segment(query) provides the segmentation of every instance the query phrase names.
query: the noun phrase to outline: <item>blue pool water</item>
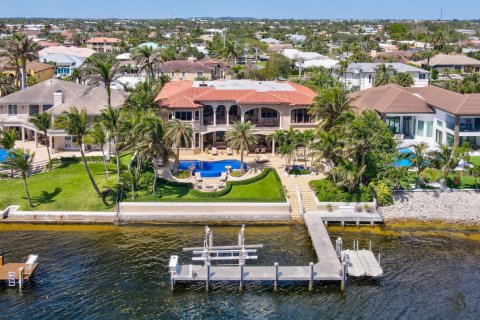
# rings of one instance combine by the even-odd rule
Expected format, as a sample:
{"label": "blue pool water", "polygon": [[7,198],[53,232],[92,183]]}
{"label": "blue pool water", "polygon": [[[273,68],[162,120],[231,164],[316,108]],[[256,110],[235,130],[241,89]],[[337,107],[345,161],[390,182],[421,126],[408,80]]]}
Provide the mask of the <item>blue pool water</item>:
{"label": "blue pool water", "polygon": [[[233,170],[240,169],[241,165],[240,160],[224,160],[207,162],[207,161],[187,160],[180,161],[180,165],[179,170],[189,170],[190,165],[195,167],[194,173],[199,171],[202,176],[207,178],[212,177],[220,177],[222,173],[227,171],[225,166],[231,166]],[[246,163],[243,169],[247,169]]]}
{"label": "blue pool water", "polygon": [[[395,166],[398,167],[408,167],[412,165],[411,161],[408,159],[397,159],[395,162]],[[398,151],[402,154],[410,154],[413,152],[409,149],[407,148],[403,148]]]}
{"label": "blue pool water", "polygon": [[6,151],[8,150],[0,149],[0,162],[4,162],[3,161],[7,156],[8,152]]}

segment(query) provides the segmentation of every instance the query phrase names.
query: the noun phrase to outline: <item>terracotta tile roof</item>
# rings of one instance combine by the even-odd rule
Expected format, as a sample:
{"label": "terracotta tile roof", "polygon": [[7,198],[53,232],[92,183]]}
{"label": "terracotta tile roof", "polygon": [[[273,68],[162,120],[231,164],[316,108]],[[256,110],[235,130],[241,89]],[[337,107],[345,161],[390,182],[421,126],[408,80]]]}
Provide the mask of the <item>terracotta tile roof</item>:
{"label": "terracotta tile roof", "polygon": [[50,69],[54,69],[55,67],[54,65],[43,63],[35,61],[28,61],[26,65],[27,69],[35,72],[39,72]]}
{"label": "terracotta tile roof", "polygon": [[380,113],[433,113],[433,111],[424,99],[407,91],[403,88],[394,84],[390,84],[380,87],[376,87],[369,89],[349,94],[349,97],[353,99],[352,105],[360,110],[371,109],[375,110]]}
{"label": "terracotta tile roof", "polygon": [[[232,102],[238,104],[250,105],[255,104],[278,105],[282,104],[287,105],[296,105],[307,106],[312,104],[316,95],[315,92],[306,87],[293,83],[269,83],[283,86],[287,90],[262,90],[262,88],[254,90],[256,85],[262,86],[262,82],[259,83],[247,80],[243,80],[249,85],[242,90],[238,80],[232,88],[220,88],[212,86],[203,87],[199,86],[195,86],[193,81],[180,81],[168,83],[164,87],[156,99],[160,106],[171,108],[185,108],[200,107],[211,102]],[[238,87],[240,89],[231,89]],[[229,82],[221,82],[224,84]]]}
{"label": "terracotta tile roof", "polygon": [[462,94],[458,93],[434,86],[430,86],[417,88],[405,88],[392,84],[369,89],[349,94],[353,101],[352,105],[361,110],[370,108],[375,110],[380,113],[433,113],[433,108],[441,110],[453,115],[465,116],[472,115],[480,115],[480,94]]}
{"label": "terracotta tile roof", "polygon": [[95,37],[86,41],[86,43],[119,43],[120,41],[121,40],[117,38],[99,37]]}

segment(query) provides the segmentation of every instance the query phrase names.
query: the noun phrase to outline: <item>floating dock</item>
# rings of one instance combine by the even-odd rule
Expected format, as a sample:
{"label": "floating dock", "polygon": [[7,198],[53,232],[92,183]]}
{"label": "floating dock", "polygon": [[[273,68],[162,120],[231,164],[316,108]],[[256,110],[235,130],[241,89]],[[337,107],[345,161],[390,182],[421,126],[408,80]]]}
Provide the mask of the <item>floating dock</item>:
{"label": "floating dock", "polygon": [[8,282],[7,283],[9,287],[14,287],[18,285],[19,288],[22,289],[25,283],[30,281],[35,271],[38,266],[38,255],[30,255],[25,263],[4,263],[4,256],[0,253],[0,281]]}
{"label": "floating dock", "polygon": [[[188,282],[199,281],[204,282],[208,292],[212,281],[227,281],[238,282],[241,291],[246,281],[264,281],[273,283],[274,290],[278,290],[279,281],[297,281],[308,282],[308,287],[311,291],[316,281],[340,283],[343,290],[347,281],[348,267],[352,270],[351,276],[358,276],[353,272],[354,268],[362,269],[363,262],[358,254],[353,258],[349,260],[349,254],[342,250],[342,241],[339,237],[336,243],[336,247],[333,246],[327,231],[321,218],[316,215],[305,215],[305,221],[318,259],[317,263],[310,262],[308,266],[279,266],[278,262],[270,266],[246,266],[246,261],[258,260],[258,250],[264,247],[260,244],[250,245],[245,245],[245,230],[243,226],[238,235],[238,245],[230,246],[213,246],[213,232],[205,226],[205,239],[202,247],[184,248],[183,252],[193,252],[192,261],[202,261],[203,265],[190,264],[184,265],[178,263],[178,256],[171,256],[169,266],[171,278],[171,290],[174,290],[176,282]],[[227,261],[234,264],[212,266],[212,262]],[[367,270],[378,278],[378,270],[372,266]],[[366,262],[370,262],[370,255],[361,253]],[[359,272],[362,276],[371,276],[364,272]],[[341,259],[343,251],[345,257]]]}

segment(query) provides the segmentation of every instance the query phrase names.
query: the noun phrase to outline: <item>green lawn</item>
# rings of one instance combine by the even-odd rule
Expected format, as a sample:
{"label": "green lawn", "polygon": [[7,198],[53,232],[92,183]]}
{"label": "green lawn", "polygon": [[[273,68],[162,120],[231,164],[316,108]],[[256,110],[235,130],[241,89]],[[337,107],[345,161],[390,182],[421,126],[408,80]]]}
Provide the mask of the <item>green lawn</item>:
{"label": "green lawn", "polygon": [[[123,201],[148,202],[167,202],[171,201],[186,202],[285,202],[286,198],[280,181],[278,175],[275,171],[270,171],[263,179],[249,184],[241,185],[232,185],[231,191],[224,195],[216,197],[201,197],[197,195],[198,191],[194,191],[191,184],[171,184],[162,180],[158,183],[157,194],[136,198],[134,201],[129,198]],[[131,196],[127,192],[126,197]]]}
{"label": "green lawn", "polygon": [[470,158],[469,162],[472,164],[476,165],[480,165],[480,156],[470,156]]}
{"label": "green lawn", "polygon": [[[82,162],[76,163],[64,163],[59,167],[51,171],[34,175],[26,179],[35,206],[33,209],[29,207],[22,181],[21,179],[7,180],[0,180],[0,209],[4,209],[7,205],[20,205],[22,210],[58,211],[62,210],[69,211],[113,211],[115,206],[116,194],[113,193],[103,199],[97,196],[88,178]],[[89,167],[93,175],[101,190],[115,187],[116,183],[116,166],[113,164],[109,164],[110,175],[109,179],[106,179],[103,163],[89,163]]]}

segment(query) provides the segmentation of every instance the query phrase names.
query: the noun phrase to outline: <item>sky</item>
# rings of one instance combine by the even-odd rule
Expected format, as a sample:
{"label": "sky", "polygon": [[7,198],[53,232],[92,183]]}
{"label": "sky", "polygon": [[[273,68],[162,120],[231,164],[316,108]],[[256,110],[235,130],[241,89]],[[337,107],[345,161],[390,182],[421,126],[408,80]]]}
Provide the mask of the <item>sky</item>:
{"label": "sky", "polygon": [[390,19],[439,19],[441,8],[443,8],[443,19],[480,19],[480,0],[243,0],[239,1],[223,0],[75,0],[0,0],[0,17],[41,17],[64,18],[143,18],[148,19],[204,17],[246,17],[280,19],[377,19],[381,18]]}

